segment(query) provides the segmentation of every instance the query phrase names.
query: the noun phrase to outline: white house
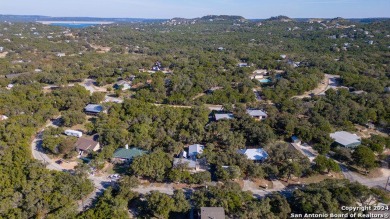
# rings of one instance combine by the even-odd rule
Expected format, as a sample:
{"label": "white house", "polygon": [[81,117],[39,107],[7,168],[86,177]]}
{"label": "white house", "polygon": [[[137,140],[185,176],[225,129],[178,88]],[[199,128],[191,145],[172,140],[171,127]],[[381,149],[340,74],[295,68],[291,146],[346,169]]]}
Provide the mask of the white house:
{"label": "white house", "polygon": [[188,156],[191,158],[196,158],[198,154],[202,154],[204,149],[204,146],[199,144],[193,144],[195,145],[190,145],[188,148]]}
{"label": "white house", "polygon": [[217,121],[223,119],[233,119],[234,117],[235,116],[231,113],[217,113],[219,114],[214,114],[215,120]]}
{"label": "white house", "polygon": [[248,159],[252,160],[256,162],[260,162],[263,161],[268,158],[268,155],[266,151],[260,148],[256,148],[258,149],[244,149],[238,150],[238,153],[246,155]]}

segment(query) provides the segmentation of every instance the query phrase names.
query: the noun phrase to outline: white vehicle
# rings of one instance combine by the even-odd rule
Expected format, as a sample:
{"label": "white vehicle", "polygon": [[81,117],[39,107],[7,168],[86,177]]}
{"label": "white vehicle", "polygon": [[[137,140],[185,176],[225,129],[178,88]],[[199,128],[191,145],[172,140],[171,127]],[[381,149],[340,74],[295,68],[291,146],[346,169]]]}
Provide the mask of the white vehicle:
{"label": "white vehicle", "polygon": [[80,138],[78,137],[82,137],[82,132],[73,130],[65,130],[65,132],[64,133],[69,136],[74,136]]}

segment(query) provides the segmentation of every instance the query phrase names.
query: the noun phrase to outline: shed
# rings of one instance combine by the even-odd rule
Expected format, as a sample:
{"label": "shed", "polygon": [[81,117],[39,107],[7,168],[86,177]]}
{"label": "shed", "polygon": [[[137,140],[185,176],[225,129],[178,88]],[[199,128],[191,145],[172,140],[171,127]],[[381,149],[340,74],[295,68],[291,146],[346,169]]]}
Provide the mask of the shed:
{"label": "shed", "polygon": [[331,133],[330,136],[333,140],[334,138],[335,143],[336,143],[344,147],[353,148],[354,148],[360,145],[361,143],[361,138],[355,134],[350,133],[345,131],[337,131],[339,132]]}

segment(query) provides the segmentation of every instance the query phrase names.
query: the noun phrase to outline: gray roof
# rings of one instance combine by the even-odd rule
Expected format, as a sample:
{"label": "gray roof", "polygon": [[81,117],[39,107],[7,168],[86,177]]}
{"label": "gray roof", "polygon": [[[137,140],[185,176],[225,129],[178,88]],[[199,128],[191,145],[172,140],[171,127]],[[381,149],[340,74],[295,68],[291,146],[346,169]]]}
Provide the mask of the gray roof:
{"label": "gray roof", "polygon": [[195,169],[197,164],[197,162],[193,160],[182,158],[174,158],[173,163],[173,165],[174,167],[179,165],[182,164],[187,164],[188,168]]}
{"label": "gray roof", "polygon": [[87,112],[98,113],[103,111],[103,107],[101,105],[95,104],[89,104],[83,109]]}
{"label": "gray roof", "polygon": [[225,219],[225,215],[224,208],[222,207],[201,207],[201,219]]}
{"label": "gray roof", "polygon": [[8,74],[4,76],[9,79],[10,79],[18,77],[24,75],[28,75],[31,73],[27,72],[23,72],[25,73],[18,73]]}
{"label": "gray roof", "polygon": [[248,109],[247,112],[250,116],[255,117],[267,117],[267,115],[264,111],[260,110],[254,110]]}
{"label": "gray roof", "polygon": [[191,144],[188,148],[188,152],[189,156],[197,156],[195,155],[200,154],[202,153],[204,149],[204,145],[196,144],[192,145]]}
{"label": "gray roof", "polygon": [[221,114],[215,114],[215,118],[216,120],[225,119],[233,119],[234,117],[232,113],[225,113]]}
{"label": "gray roof", "polygon": [[361,141],[360,137],[355,134],[350,133],[345,131],[338,131],[340,132],[331,133],[330,136],[333,139],[338,143],[345,146],[352,144],[360,143]]}

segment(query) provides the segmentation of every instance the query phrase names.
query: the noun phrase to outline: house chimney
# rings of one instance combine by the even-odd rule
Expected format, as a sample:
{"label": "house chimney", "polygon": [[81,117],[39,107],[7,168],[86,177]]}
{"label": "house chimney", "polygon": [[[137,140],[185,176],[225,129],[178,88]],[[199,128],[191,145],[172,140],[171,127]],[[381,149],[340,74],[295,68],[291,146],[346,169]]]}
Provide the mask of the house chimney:
{"label": "house chimney", "polygon": [[127,143],[125,146],[125,149],[129,149],[129,147]]}

